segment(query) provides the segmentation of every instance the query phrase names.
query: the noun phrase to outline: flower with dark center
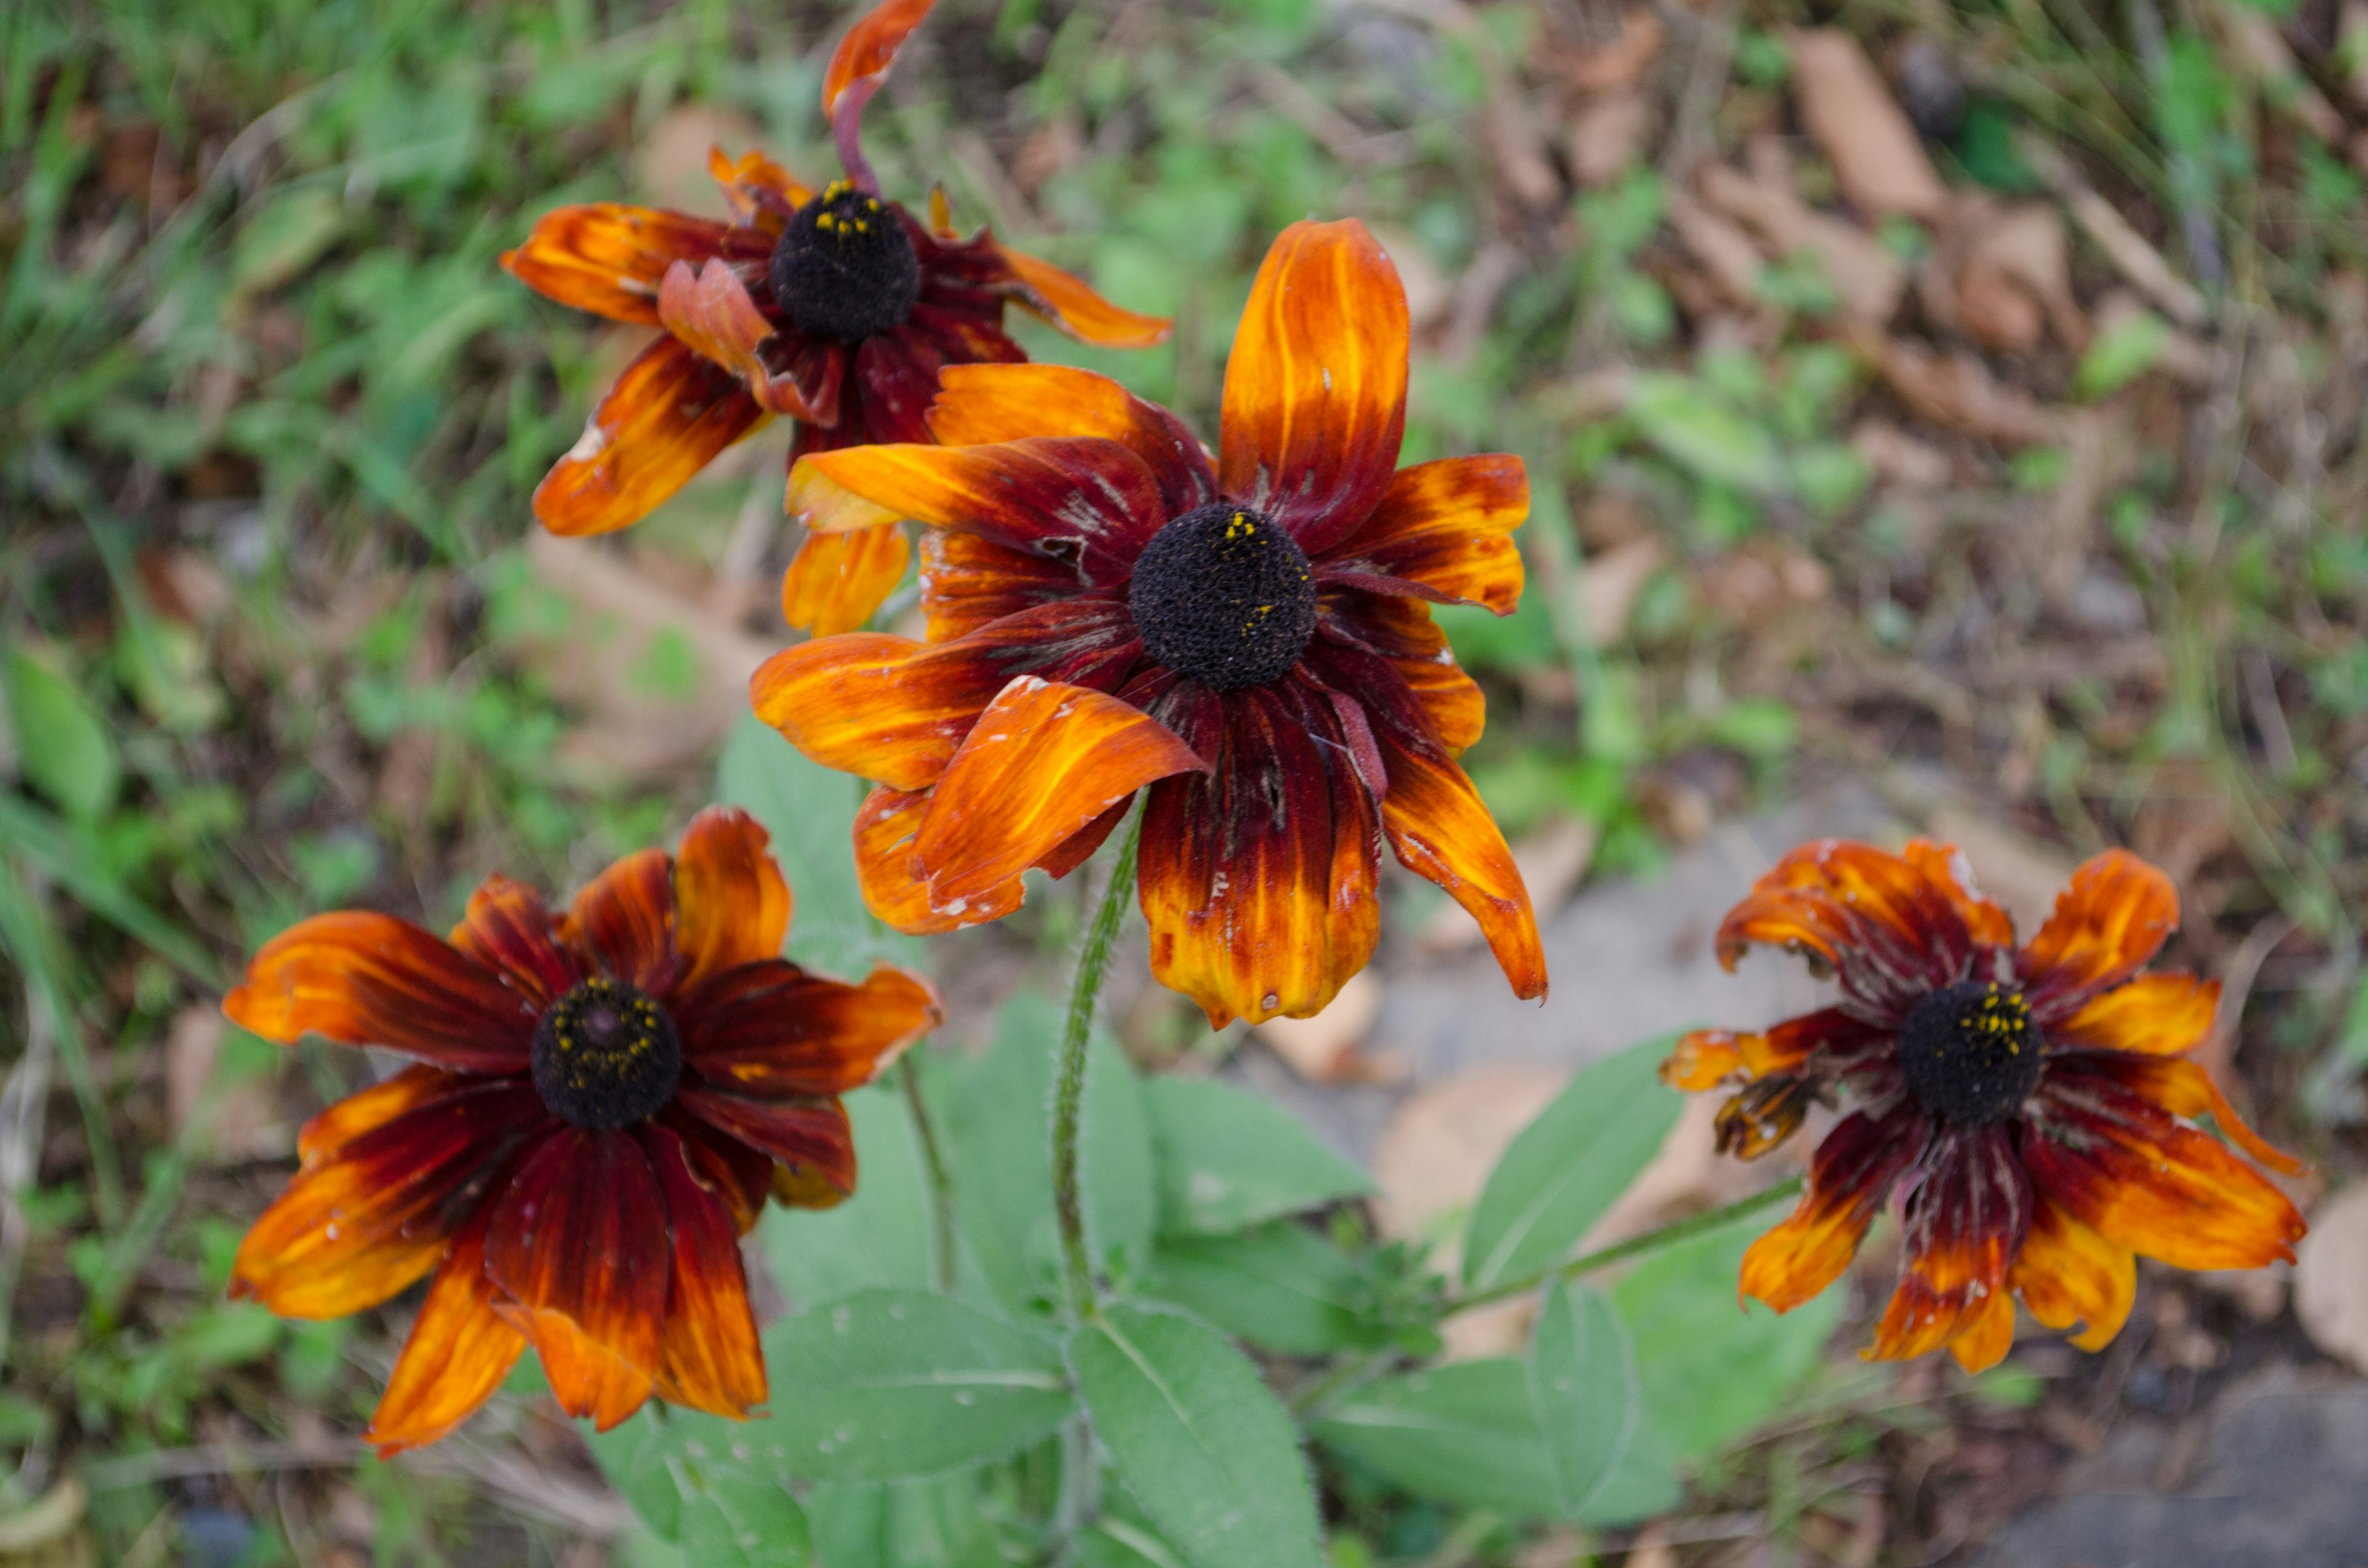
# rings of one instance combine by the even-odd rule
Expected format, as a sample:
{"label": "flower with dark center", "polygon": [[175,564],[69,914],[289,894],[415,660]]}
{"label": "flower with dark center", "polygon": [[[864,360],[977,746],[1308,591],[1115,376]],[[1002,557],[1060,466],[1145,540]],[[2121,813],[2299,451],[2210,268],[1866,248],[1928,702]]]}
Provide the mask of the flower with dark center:
{"label": "flower with dark center", "polygon": [[1842,1274],[1876,1214],[1896,1200],[1907,1239],[1899,1280],[1868,1354],[1901,1359],[1946,1346],[1970,1372],[1996,1364],[2012,1343],[2018,1293],[2035,1319],[2093,1351],[2114,1338],[2132,1308],[2136,1255],[2194,1269],[2245,1268],[2291,1257],[2305,1223],[2278,1188],[2192,1122],[2205,1116],[2253,1159],[2289,1175],[2300,1166],[2251,1132],[2192,1053],[2212,1030],[2220,985],[2180,973],[2140,973],[2177,926],[2177,892],[2162,873],[2121,850],[2081,865],[2040,932],[2020,948],[2007,912],[1975,891],[1964,858],[1950,846],[1915,840],[1900,854],[1829,839],[1788,853],[1726,916],[1717,937],[1720,960],[1731,968],[1748,943],[1788,946],[1839,977],[1837,1005],[1755,1033],[1704,1030],[1683,1037],[1662,1075],[1685,1090],[1736,1085],[1716,1118],[1721,1148],[1750,1158],[1786,1140],[1821,1099],[1845,1113],[1818,1146],[1798,1210],[1746,1255],[1741,1289],[1782,1312],[1813,1299]]}
{"label": "flower with dark center", "polygon": [[564,1407],[609,1428],[652,1396],[737,1418],[768,1397],[738,1244],[771,1195],[797,1207],[828,1207],[854,1189],[857,1159],[840,1095],[867,1082],[940,1017],[928,983],[889,967],[853,985],[812,974],[780,959],[791,903],[760,826],[739,811],[715,809],[694,820],[676,858],[653,849],[619,860],[557,915],[531,890],[495,875],[479,888],[449,941],[394,917],[360,911],[313,916],[263,947],[223,1006],[233,1022],[282,1044],[313,1032],[343,1044],[381,1046],[414,1058],[416,1064],[322,1112],[299,1135],[300,1169],[240,1244],[231,1289],[290,1317],[331,1318],[378,1305],[425,1277],[431,1283],[369,1430],[382,1454],[437,1440],[478,1408],[530,1344]]}
{"label": "flower with dark center", "polygon": [[1530,900],[1499,831],[1455,757],[1482,733],[1483,694],[1455,665],[1429,605],[1470,602],[1509,615],[1523,585],[1513,532],[1529,509],[1523,465],[1509,455],[1460,456],[1398,469],[1409,349],[1406,301],[1390,259],[1360,224],[1297,223],[1277,239],[1258,278],[1226,369],[1215,461],[1175,415],[1087,371],[1044,366],[950,367],[929,420],[939,445],[885,445],[809,455],[791,470],[791,506],[820,539],[905,517],[923,523],[926,642],[870,633],[815,639],[774,657],[752,684],[756,711],[817,760],[877,781],[856,826],[858,869],[870,907],[901,930],[929,933],[998,918],[1018,907],[1030,866],[1062,876],[1088,858],[1145,790],[1139,882],[1156,978],[1198,1001],[1212,1023],[1315,1013],[1370,960],[1377,937],[1381,845],[1472,912],[1519,995],[1543,997],[1547,981]]}
{"label": "flower with dark center", "polygon": [[[650,513],[724,449],[778,415],[798,421],[791,458],[853,444],[930,439],[925,415],[943,367],[1027,358],[1003,329],[1007,305],[1017,305],[1083,342],[1144,347],[1167,339],[1170,322],[1117,308],[1064,270],[1000,244],[984,229],[965,238],[955,230],[942,192],[931,193],[928,222],[884,195],[860,148],[860,116],[905,40],[930,11],[930,0],[886,0],[852,27],[827,68],[822,97],[847,176],[815,191],[754,151],[734,160],[715,149],[709,165],[734,215],[729,222],[615,202],[566,207],[546,213],[502,265],[533,289],[575,308],[666,333],[631,363],[592,413],[579,443],[551,470],[532,498],[536,517],[556,534],[598,534],[624,528]],[[808,540],[784,584],[784,609],[791,622],[825,633],[862,625],[903,575],[910,548],[901,527]]]}

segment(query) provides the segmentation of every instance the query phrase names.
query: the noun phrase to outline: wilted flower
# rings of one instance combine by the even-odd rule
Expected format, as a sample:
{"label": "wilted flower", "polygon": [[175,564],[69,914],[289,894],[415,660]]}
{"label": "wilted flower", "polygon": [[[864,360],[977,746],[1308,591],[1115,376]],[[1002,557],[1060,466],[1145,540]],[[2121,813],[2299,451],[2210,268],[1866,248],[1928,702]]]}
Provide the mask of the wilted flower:
{"label": "wilted flower", "polygon": [[[717,148],[709,164],[735,216],[728,222],[611,202],[550,211],[502,265],[529,286],[564,304],[667,333],[631,363],[591,415],[582,438],[548,473],[532,498],[536,517],[557,534],[598,534],[643,518],[725,449],[779,414],[800,422],[791,457],[843,445],[928,438],[924,416],[944,366],[1026,357],[1001,327],[1009,302],[1087,342],[1133,347],[1165,341],[1169,322],[1118,309],[1064,270],[1000,244],[985,230],[966,239],[954,231],[943,193],[933,193],[928,223],[885,198],[859,142],[860,113],[933,0],[886,0],[852,28],[831,60],[822,91],[846,176],[814,190],[757,152],[732,160]],[[809,542],[784,585],[784,609],[793,623],[829,632],[861,624],[902,575],[909,550],[901,528]]]}
{"label": "wilted flower", "polygon": [[432,1271],[434,1278],[369,1430],[383,1453],[436,1440],[476,1410],[531,1343],[563,1406],[612,1427],[652,1395],[736,1417],[768,1397],[737,1241],[756,1221],[768,1191],[797,1206],[827,1207],[854,1189],[857,1159],[840,1095],[867,1082],[940,1016],[926,982],[883,966],[857,986],[810,974],[780,958],[791,897],[752,818],[717,808],[693,821],[677,858],[649,849],[617,861],[558,915],[532,890],[496,875],[479,887],[449,942],[392,915],[347,911],[308,918],[261,949],[223,1006],[233,1021],[281,1044],[313,1031],[341,1043],[379,1045],[417,1059],[414,1066],[326,1109],[302,1129],[297,1176],[241,1243],[231,1289],[294,1318],[333,1318],[380,1304]]}
{"label": "wilted flower", "polygon": [[1500,833],[1455,757],[1482,733],[1482,691],[1454,664],[1426,600],[1514,608],[1523,571],[1509,535],[1528,513],[1527,478],[1517,457],[1445,459],[1398,471],[1410,342],[1405,298],[1390,259],[1360,224],[1297,223],[1278,238],[1259,272],[1226,369],[1216,464],[1175,416],[1092,373],[1050,366],[951,369],[930,422],[941,446],[878,446],[808,456],[792,469],[790,506],[822,537],[906,517],[927,524],[922,586],[929,642],[870,633],[819,639],[776,655],[751,686],[756,711],[820,762],[878,780],[856,824],[857,858],[867,901],[906,932],[939,931],[1008,915],[1031,865],[1062,874],[1090,856],[1145,785],[1140,890],[1156,978],[1200,1002],[1212,1023],[1317,1012],[1374,951],[1381,840],[1474,915],[1519,995],[1543,996],[1547,982],[1531,903]]}
{"label": "wilted flower", "polygon": [[2188,1120],[2207,1116],[2260,1162],[2289,1174],[2299,1167],[2246,1127],[2201,1066],[2184,1059],[2211,1031],[2220,985],[2182,973],[2139,974],[2177,925],[2177,892],[2162,873],[2125,852],[2111,851],[2081,865],[2037,936],[2019,949],[2007,912],[1977,892],[1962,854],[1920,839],[1898,854],[1830,839],[1789,852],[1727,915],[1717,937],[1721,961],[1731,967],[1748,943],[1786,945],[1839,975],[1839,1002],[1755,1035],[1707,1030],[1685,1037],[1662,1073],[1676,1086],[1696,1090],[1741,1080],[1717,1118],[1721,1148],[1754,1158],[1793,1134],[1814,1099],[1850,1108],[1816,1150],[1804,1195],[1793,1217],[1757,1242],[1743,1262],[1741,1290],[1782,1312],[1816,1296],[1843,1271],[1885,1199],[1897,1193],[1907,1242],[1903,1270],[1869,1355],[1901,1359],[1947,1346],[1969,1371],[1995,1365],[2011,1346],[2016,1291],[2043,1325],[2084,1328],[2073,1342],[2093,1351],[2115,1336],[2132,1307],[2135,1253],[2192,1269],[2245,1268],[2289,1258],[2305,1222],[2277,1188]]}

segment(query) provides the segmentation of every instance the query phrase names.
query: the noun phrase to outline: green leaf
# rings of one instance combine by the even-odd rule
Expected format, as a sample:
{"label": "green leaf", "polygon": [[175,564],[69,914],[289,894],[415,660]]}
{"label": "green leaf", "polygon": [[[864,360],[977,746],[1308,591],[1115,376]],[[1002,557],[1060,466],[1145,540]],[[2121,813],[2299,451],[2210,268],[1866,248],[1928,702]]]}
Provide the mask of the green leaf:
{"label": "green leaf", "polygon": [[[1312,1423],[1312,1431],[1330,1448],[1366,1465],[1419,1497],[1536,1518],[1565,1517],[1554,1462],[1537,1424],[1525,1365],[1508,1358],[1455,1363],[1374,1382]],[[1673,1506],[1681,1496],[1665,1448],[1649,1423],[1640,1423],[1630,1445],[1583,1515],[1583,1522],[1603,1526],[1638,1519]]]}
{"label": "green leaf", "polygon": [[655,1405],[645,1405],[641,1413],[604,1433],[584,1428],[585,1440],[611,1485],[627,1500],[644,1527],[663,1541],[678,1540],[682,1497],[668,1461],[670,1445],[667,1433]]}
{"label": "green leaf", "polygon": [[764,1335],[768,1365],[778,1396],[770,1426],[791,1473],[817,1480],[866,1481],[927,1475],[1008,1454],[1051,1433],[1076,1408],[1057,1346],[1043,1335],[946,1298],[920,1291],[875,1290],[860,1293],[776,1324]]}
{"label": "green leaf", "polygon": [[871,1085],[844,1096],[860,1160],[860,1177],[854,1197],[832,1210],[811,1210],[768,1206],[758,1228],[775,1276],[798,1305],[811,1308],[870,1288],[925,1289],[928,1286],[932,1225],[931,1200],[922,1151],[903,1096],[888,1085]]}
{"label": "green leaf", "polygon": [[1580,1239],[1657,1152],[1681,1108],[1682,1097],[1658,1082],[1657,1069],[1669,1046],[1666,1040],[1645,1043],[1588,1067],[1513,1141],[1492,1172],[1474,1213],[1463,1248],[1466,1284],[1483,1288],[1556,1262]]}
{"label": "green leaf", "polygon": [[745,808],[768,831],[772,851],[793,890],[794,910],[787,953],[795,960],[837,975],[859,976],[878,961],[917,962],[922,944],[894,932],[870,914],[861,898],[851,852],[852,826],[867,788],[861,780],[814,763],[754,715],[744,715],[727,737],[718,766],[717,793],[720,802]]}
{"label": "green leaf", "polygon": [[1221,1233],[1374,1190],[1372,1181],[1360,1168],[1326,1147],[1296,1118],[1255,1094],[1208,1080],[1156,1077],[1144,1084],[1144,1095],[1156,1154],[1160,1230],[1166,1233]]}
{"label": "green leaf", "polygon": [[1611,1299],[1633,1341],[1643,1402],[1677,1456],[1687,1460],[1710,1454],[1778,1414],[1799,1383],[1817,1366],[1839,1315],[1842,1293],[1839,1287],[1782,1317],[1757,1301],[1737,1305],[1735,1284],[1745,1250],[1767,1225],[1753,1220],[1713,1231],[1650,1257],[1611,1289]]}
{"label": "green leaf", "polygon": [[21,647],[10,647],[0,661],[0,675],[20,767],[28,781],[71,817],[86,822],[99,817],[115,802],[122,772],[114,742],[100,714],[67,678]]}
{"label": "green leaf", "polygon": [[1071,1332],[1067,1355],[1099,1436],[1119,1475],[1165,1538],[1196,1568],[1319,1568],[1322,1557],[1315,1496],[1292,1420],[1250,1362],[1216,1331],[1182,1313],[1117,1304]]}
{"label": "green leaf", "polygon": [[2151,312],[2138,312],[2112,324],[2098,334],[2084,353],[2073,379],[2073,393],[2083,401],[2095,402],[2117,391],[2153,368],[2171,341],[2172,332],[2168,323]]}
{"label": "green leaf", "polygon": [[686,1485],[679,1516],[679,1539],[686,1563],[701,1568],[806,1568],[816,1562],[805,1517],[790,1493],[777,1482],[766,1478],[734,1473],[727,1470],[706,1475],[698,1483]]}
{"label": "green leaf", "polygon": [[1532,1406],[1549,1459],[1557,1495],[1566,1517],[1580,1517],[1611,1479],[1634,1440],[1642,1417],[1636,1371],[1627,1333],[1606,1298],[1583,1285],[1559,1280],[1547,1292],[1534,1331],[1527,1365]]}
{"label": "green leaf", "polygon": [[966,1471],[931,1478],[882,1484],[817,1485],[807,1504],[817,1547],[825,1568],[971,1568],[1007,1561],[996,1551],[980,1506],[981,1471]]}
{"label": "green leaf", "polygon": [[1631,383],[1626,411],[1641,435],[1666,456],[1704,479],[1759,495],[1778,494],[1787,489],[1786,466],[1780,448],[1768,431],[1733,408],[1702,381],[1671,372],[1639,372]]}
{"label": "green leaf", "polygon": [[1355,1310],[1362,1278],[1353,1261],[1327,1241],[1298,1224],[1278,1222],[1235,1235],[1218,1237],[1167,1237],[1160,1241],[1144,1287],[1145,1292],[1185,1307],[1227,1332],[1261,1347],[1287,1354],[1314,1356],[1368,1343]]}

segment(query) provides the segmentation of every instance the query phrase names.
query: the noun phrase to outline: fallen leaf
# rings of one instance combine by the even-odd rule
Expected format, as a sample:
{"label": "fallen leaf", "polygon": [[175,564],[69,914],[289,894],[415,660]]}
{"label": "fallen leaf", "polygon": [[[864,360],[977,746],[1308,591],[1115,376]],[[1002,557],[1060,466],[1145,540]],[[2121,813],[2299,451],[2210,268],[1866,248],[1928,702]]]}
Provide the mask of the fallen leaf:
{"label": "fallen leaf", "polygon": [[164,1063],[168,1119],[176,1141],[186,1139],[196,1152],[232,1161],[277,1157],[292,1146],[291,1133],[279,1116],[268,1078],[252,1077],[228,1084],[216,1084],[227,1025],[217,1005],[194,1005],[176,1013],[165,1039]]}
{"label": "fallen leaf", "polygon": [[1639,1532],[1622,1564],[1622,1568],[1679,1568],[1679,1559],[1669,1539],[1669,1532],[1666,1524],[1656,1520]]}
{"label": "fallen leaf", "polygon": [[2230,58],[2242,74],[2262,86],[2262,100],[2325,142],[2340,143],[2348,128],[2343,118],[2306,77],[2271,17],[2242,4],[2213,6],[2208,14],[2222,28]]}
{"label": "fallen leaf", "polygon": [[1830,574],[1822,562],[1796,547],[1774,539],[1760,539],[1725,551],[1702,563],[1695,574],[1695,585],[1704,602],[1724,620],[1739,627],[1760,627],[1790,609],[1821,601],[1831,592]]}
{"label": "fallen leaf", "polygon": [[1409,233],[1377,223],[1372,230],[1396,269],[1406,295],[1410,328],[1418,333],[1439,324],[1448,316],[1453,302],[1453,290],[1427,247]]}
{"label": "fallen leaf", "polygon": [[1950,458],[1940,448],[1909,434],[1889,421],[1871,417],[1861,421],[1850,431],[1849,443],[1881,482],[1910,491],[1930,491],[1947,484],[1952,472]]}
{"label": "fallen leaf", "polygon": [[2052,325],[2058,341],[2077,351],[2088,342],[2089,328],[2071,289],[2067,240],[2062,217],[2053,208],[2037,202],[2007,207],[1987,198],[1975,197],[1960,202],[1951,226],[1957,235],[1956,308],[1962,327],[1987,347],[2007,352],[2023,352],[2038,346],[2044,328]]}
{"label": "fallen leaf", "polygon": [[1855,40],[1847,32],[1833,28],[1796,29],[1789,37],[1794,94],[1803,123],[1824,150],[1846,198],[1871,215],[1899,214],[1924,220],[1939,216],[1948,198],[1913,128]]}
{"label": "fallen leaf", "polygon": [[1303,1078],[1315,1083],[1337,1083],[1367,1078],[1370,1074],[1360,1070],[1357,1049],[1378,1017],[1383,986],[1370,968],[1352,976],[1322,1011],[1307,1018],[1276,1017],[1253,1027],[1253,1032]]}
{"label": "fallen leaf", "polygon": [[1713,281],[1732,303],[1748,308],[1761,307],[1757,283],[1764,264],[1758,247],[1743,228],[1681,193],[1672,193],[1667,200],[1667,217],[1680,241],[1709,273]]}
{"label": "fallen leaf", "polygon": [[1588,641],[1597,647],[1611,646],[1625,638],[1629,618],[1640,593],[1666,557],[1666,549],[1657,536],[1646,535],[1592,556],[1582,564],[1578,590]]}
{"label": "fallen leaf", "polygon": [[1706,165],[1699,179],[1702,197],[1715,207],[1758,233],[1766,254],[1777,260],[1805,251],[1816,257],[1844,310],[1855,317],[1879,324],[1888,321],[1896,311],[1907,278],[1905,270],[1894,256],[1865,233],[1842,221],[1811,209],[1787,187],[1754,178],[1725,165]]}
{"label": "fallen leaf", "polygon": [[[1600,837],[1598,825],[1583,818],[1560,817],[1509,846],[1539,923],[1543,923],[1565,903],[1583,878]],[[1444,903],[1416,937],[1417,949],[1434,956],[1469,950],[1480,946],[1485,937],[1475,920],[1457,903]]]}
{"label": "fallen leaf", "polygon": [[1656,14],[1641,5],[1624,11],[1607,38],[1547,49],[1540,63],[1542,68],[1575,92],[1588,94],[1622,93],[1636,85],[1658,56],[1664,40],[1664,28]]}
{"label": "fallen leaf", "polygon": [[2296,1316],[2313,1342],[2321,1349],[2360,1370],[2368,1371],[2368,1183],[2349,1186],[2320,1205],[2310,1216],[2310,1232],[2298,1245],[2293,1292]]}
{"label": "fallen leaf", "polygon": [[1920,345],[1898,339],[1877,339],[1870,334],[1860,348],[1887,385],[1916,415],[2006,446],[2037,445],[2052,441],[2061,429],[2062,416],[2020,391],[1998,384],[1978,358],[1965,352],[1945,355]]}
{"label": "fallen leaf", "polygon": [[1639,91],[1622,91],[1588,99],[1573,119],[1565,136],[1565,153],[1574,176],[1583,187],[1595,188],[1609,185],[1638,161],[1651,135],[1655,110],[1648,96]]}
{"label": "fallen leaf", "polygon": [[661,115],[634,153],[634,170],[640,192],[653,204],[711,218],[726,219],[731,213],[719,187],[708,172],[710,149],[719,146],[735,156],[757,146],[763,139],[762,130],[745,114],[697,102],[685,102]]}

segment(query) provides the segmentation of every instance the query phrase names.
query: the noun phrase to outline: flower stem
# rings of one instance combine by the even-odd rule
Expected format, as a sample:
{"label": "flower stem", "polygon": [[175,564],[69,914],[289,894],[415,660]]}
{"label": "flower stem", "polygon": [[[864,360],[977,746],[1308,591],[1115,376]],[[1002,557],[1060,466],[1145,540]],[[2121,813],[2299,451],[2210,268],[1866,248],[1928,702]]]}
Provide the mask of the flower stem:
{"label": "flower stem", "polygon": [[1585,1254],[1569,1261],[1452,1299],[1443,1307],[1442,1317],[1524,1294],[1554,1280],[1569,1280],[1616,1263],[1645,1256],[1790,1199],[1802,1191],[1803,1180],[1796,1176],[1733,1203],[1679,1221],[1637,1237]]}
{"label": "flower stem", "polygon": [[908,1053],[900,1063],[901,1084],[920,1146],[930,1192],[932,1222],[931,1286],[939,1292],[951,1292],[955,1283],[957,1256],[953,1189],[924,1093],[915,1055]]}
{"label": "flower stem", "polygon": [[1109,957],[1134,883],[1141,823],[1139,812],[1126,825],[1116,861],[1085,937],[1073,987],[1058,1062],[1052,1128],[1053,1194],[1072,1310],[1080,1319],[1090,1314],[1094,1302],[1091,1265],[1087,1247],[1078,1176],[1078,1147],[1088,1038]]}

